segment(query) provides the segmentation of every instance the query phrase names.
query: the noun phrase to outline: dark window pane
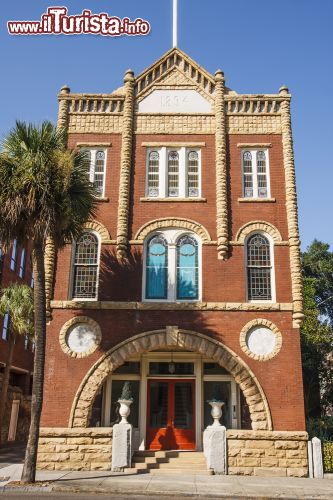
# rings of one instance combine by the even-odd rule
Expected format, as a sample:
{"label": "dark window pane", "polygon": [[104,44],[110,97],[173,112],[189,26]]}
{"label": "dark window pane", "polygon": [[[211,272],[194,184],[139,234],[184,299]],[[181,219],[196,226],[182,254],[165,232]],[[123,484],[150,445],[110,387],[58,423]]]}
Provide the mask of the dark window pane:
{"label": "dark window pane", "polygon": [[168,383],[165,383],[157,381],[152,381],[150,384],[150,400],[149,423],[150,428],[163,428],[167,427],[168,413]]}
{"label": "dark window pane", "polygon": [[194,363],[188,363],[174,362],[174,371],[170,372],[170,362],[149,362],[149,371],[150,375],[190,375],[194,374]]}
{"label": "dark window pane", "polygon": [[136,362],[126,362],[114,371],[113,373],[118,374],[140,374],[140,362],[138,361],[134,361]]}
{"label": "dark window pane", "polygon": [[175,392],[174,425],[175,428],[190,429],[192,428],[193,414],[193,384],[189,382],[176,382],[174,388]]}
{"label": "dark window pane", "polygon": [[216,363],[204,363],[204,374],[211,374],[215,375],[218,374],[229,374],[229,372],[224,368],[218,364]]}

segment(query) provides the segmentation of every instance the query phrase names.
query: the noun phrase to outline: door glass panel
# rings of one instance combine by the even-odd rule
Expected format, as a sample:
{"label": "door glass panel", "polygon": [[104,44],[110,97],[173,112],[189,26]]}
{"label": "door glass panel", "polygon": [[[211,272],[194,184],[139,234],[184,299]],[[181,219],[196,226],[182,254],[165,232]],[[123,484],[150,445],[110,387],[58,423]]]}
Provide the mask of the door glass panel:
{"label": "door glass panel", "polygon": [[163,428],[167,427],[168,413],[168,382],[152,381],[150,384],[150,397],[149,420],[149,426],[152,428]]}
{"label": "door glass panel", "polygon": [[152,375],[190,375],[194,374],[194,363],[177,362],[173,362],[172,370],[170,373],[170,366],[171,362],[149,362],[149,374]]}
{"label": "door glass panel", "polygon": [[190,382],[176,382],[174,388],[175,393],[174,394],[175,399],[174,412],[174,427],[184,429],[192,429],[193,413],[193,384]]}
{"label": "door glass panel", "polygon": [[222,417],[220,423],[227,428],[231,428],[231,382],[221,382],[213,381],[211,382],[204,382],[204,429],[208,426],[213,424],[213,419],[211,415],[211,407],[207,401],[213,399],[215,391],[215,386],[218,385],[218,389],[221,400],[225,403],[222,407]]}
{"label": "door glass panel", "polygon": [[[118,399],[120,398],[122,390],[125,380],[112,380],[111,399],[111,426],[120,421],[122,419],[119,415],[119,406]],[[132,379],[131,384],[133,398],[133,402],[130,407],[130,414],[128,418],[128,422],[133,425],[134,429],[138,427],[139,396],[139,391],[140,383],[138,380],[134,381]]]}

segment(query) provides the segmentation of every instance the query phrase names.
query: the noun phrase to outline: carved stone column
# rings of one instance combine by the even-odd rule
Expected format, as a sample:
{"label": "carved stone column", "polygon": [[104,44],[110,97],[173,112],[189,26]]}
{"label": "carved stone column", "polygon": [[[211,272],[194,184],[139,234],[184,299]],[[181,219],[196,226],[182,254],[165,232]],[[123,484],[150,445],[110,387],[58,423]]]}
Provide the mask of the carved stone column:
{"label": "carved stone column", "polygon": [[128,70],[125,75],[124,79],[125,87],[125,95],[123,115],[123,124],[122,139],[121,158],[120,181],[119,190],[118,209],[117,232],[117,257],[120,259],[126,258],[127,254],[128,240],[128,226],[129,210],[130,188],[131,169],[134,121],[134,101],[135,103],[134,88],[135,81],[133,71]]}
{"label": "carved stone column", "polygon": [[293,145],[291,125],[290,104],[290,95],[287,87],[281,87],[279,93],[286,98],[281,103],[282,138],[286,193],[286,206],[288,226],[288,233],[290,257],[291,277],[293,308],[293,319],[294,327],[299,327],[304,316],[303,311],[302,279],[300,253],[300,244],[298,222],[297,199],[294,160]]}
{"label": "carved stone column", "polygon": [[[46,240],[44,253],[45,271],[45,282],[46,304],[46,314],[49,320],[51,316],[51,308],[50,303],[52,299],[53,291],[53,286],[56,252],[55,246],[53,238],[49,236]],[[57,125],[57,129],[68,129],[69,109],[69,103],[68,96],[70,92],[70,88],[67,86],[63,86],[58,96],[59,105]]]}
{"label": "carved stone column", "polygon": [[219,259],[227,259],[228,255],[228,215],[227,192],[227,169],[226,146],[226,130],[225,105],[224,96],[225,86],[224,75],[222,71],[218,70],[215,74],[215,108],[216,130],[215,136],[216,160],[216,200],[217,222],[217,250]]}

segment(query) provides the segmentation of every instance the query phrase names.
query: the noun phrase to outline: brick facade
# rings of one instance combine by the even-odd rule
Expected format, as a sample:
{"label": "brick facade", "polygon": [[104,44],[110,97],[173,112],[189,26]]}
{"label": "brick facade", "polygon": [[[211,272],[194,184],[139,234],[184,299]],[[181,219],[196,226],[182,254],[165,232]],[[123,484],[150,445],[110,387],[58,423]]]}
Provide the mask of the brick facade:
{"label": "brick facade", "polygon": [[[71,269],[72,249],[70,244],[57,255],[51,301],[51,319],[48,325],[43,416],[42,428],[69,428],[75,398],[79,402],[83,380],[94,373],[101,357],[135,335],[164,329],[169,325],[176,325],[179,330],[196,332],[221,343],[243,362],[256,379],[269,408],[272,431],[305,431],[299,332],[301,291],[297,286],[298,267],[292,277],[290,261],[299,258],[299,245],[296,240],[289,244],[297,229],[290,226],[290,217],[297,214],[290,201],[294,194],[294,180],[288,173],[293,172],[293,162],[286,168],[286,158],[291,161],[285,135],[283,143],[280,102],[290,99],[290,95],[240,96],[227,90],[225,94],[226,135],[223,139],[226,147],[226,158],[221,160],[227,174],[225,189],[228,201],[222,211],[217,198],[216,131],[214,111],[203,116],[183,113],[171,115],[139,113],[136,106],[132,119],[126,104],[130,90],[123,88],[115,94],[91,97],[92,107],[82,111],[90,96],[70,93],[66,87],[60,95],[59,124],[69,127],[69,147],[74,148],[87,144],[102,145],[107,152],[105,188],[104,198],[99,202],[96,220],[105,227],[110,236],[109,240],[102,241],[101,250],[98,301],[71,301]],[[175,221],[173,227],[177,227],[177,219],[196,223],[208,237],[202,244],[202,300],[198,303],[146,303],[142,296],[143,256],[144,246],[138,235],[142,226],[163,219]],[[146,145],[152,143],[164,145],[201,143],[201,198],[196,200],[150,200],[146,198]],[[276,299],[274,303],[247,303],[244,239],[236,239],[242,227],[259,221],[267,225],[278,235],[274,250]],[[175,48],[148,70],[144,87],[142,74],[134,79],[137,103],[156,88],[177,88],[177,74],[163,86],[163,72],[168,72],[168,64],[183,69],[180,88],[188,81],[188,88],[195,88],[211,102],[214,97],[214,78]],[[265,144],[269,151],[271,197],[267,200],[244,200],[242,190],[241,144],[252,145]],[[95,320],[101,328],[102,338],[98,348],[87,357],[74,358],[64,354],[59,342],[59,333],[64,324],[75,316],[87,316]],[[240,334],[246,324],[258,318],[272,322],[281,333],[282,343],[280,351],[266,362],[249,357],[241,347]],[[222,261],[217,251],[220,230],[227,217],[228,250]],[[132,133],[133,147],[124,161],[124,131]],[[107,102],[124,102],[126,116],[122,115],[123,104],[119,104],[115,114],[97,111],[106,108]],[[127,254],[127,259],[120,259],[119,249]],[[130,177],[124,180],[130,159]],[[221,215],[222,226],[217,225],[217,213]],[[194,69],[201,78],[193,81]],[[119,227],[124,231],[119,241]],[[192,65],[192,73],[185,65]],[[234,458],[234,466],[241,464]],[[59,430],[53,435],[59,438]]]}

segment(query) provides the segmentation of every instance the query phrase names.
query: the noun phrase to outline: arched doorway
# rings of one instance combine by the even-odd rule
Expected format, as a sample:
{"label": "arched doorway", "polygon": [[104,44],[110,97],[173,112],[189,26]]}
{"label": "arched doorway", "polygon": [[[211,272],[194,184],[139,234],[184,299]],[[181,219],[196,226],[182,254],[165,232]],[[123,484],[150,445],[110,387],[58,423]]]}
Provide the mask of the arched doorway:
{"label": "arched doorway", "polygon": [[[151,422],[159,423],[164,419],[174,420],[177,401],[187,408],[187,420],[192,434],[186,438],[189,443],[188,449],[199,448],[202,431],[206,416],[202,411],[208,392],[212,390],[212,385],[207,382],[221,381],[220,385],[226,392],[228,382],[231,391],[238,386],[249,408],[252,430],[271,430],[272,426],[269,408],[264,392],[254,374],[242,359],[223,344],[211,338],[196,332],[182,330],[170,325],[164,330],[146,332],[130,338],[112,349],[99,359],[86,375],[74,399],[69,423],[69,427],[88,427],[95,398],[103,384],[110,384],[110,381],[123,380],[123,365],[139,361],[140,366],[136,373],[127,374],[126,379],[137,381],[140,391],[138,409],[141,421],[137,423],[140,434],[139,442],[146,446],[156,447],[156,442],[149,433],[152,428]],[[237,428],[237,416],[232,414],[232,398],[230,394],[229,414],[227,417],[234,420],[232,426]],[[210,377],[204,363],[212,365],[216,371],[215,375]],[[169,372],[170,361],[179,365],[171,375]],[[163,404],[167,405],[159,416],[154,411]],[[165,446],[173,446],[163,438],[158,441]],[[184,413],[179,415],[179,420],[185,417]],[[192,410],[188,409],[192,404]]]}

